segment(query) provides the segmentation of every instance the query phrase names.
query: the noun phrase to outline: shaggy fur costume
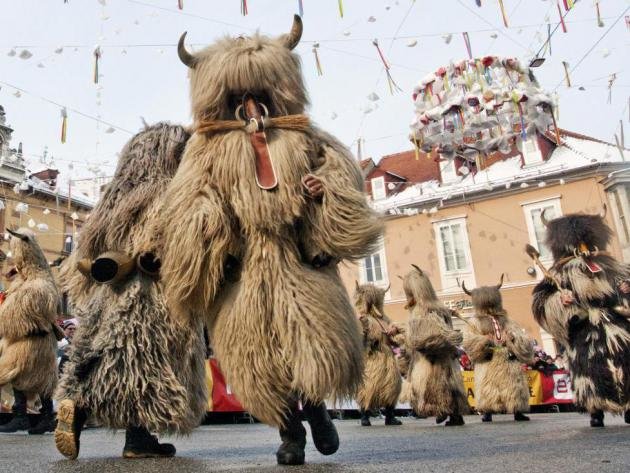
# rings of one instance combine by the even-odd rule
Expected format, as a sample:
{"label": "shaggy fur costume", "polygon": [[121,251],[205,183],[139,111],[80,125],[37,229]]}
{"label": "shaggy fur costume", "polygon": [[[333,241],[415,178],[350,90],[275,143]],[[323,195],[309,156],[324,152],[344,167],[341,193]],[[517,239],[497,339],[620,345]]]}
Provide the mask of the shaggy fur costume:
{"label": "shaggy fur costume", "polygon": [[[360,331],[336,267],[337,260],[361,258],[372,251],[382,232],[381,222],[366,203],[360,170],[344,145],[312,125],[304,131],[273,128],[265,131],[279,186],[270,191],[257,187],[254,153],[248,132],[243,129],[208,134],[196,133],[189,140],[181,164],[167,192],[164,227],[163,275],[169,301],[183,322],[207,317],[213,346],[227,380],[246,409],[265,423],[282,427],[296,395],[315,404],[327,399],[352,395],[361,379],[362,367]],[[235,103],[247,90],[264,99],[271,117],[303,113],[308,103],[298,55],[292,53],[284,38],[275,39],[256,34],[250,37],[225,38],[195,54],[190,71],[192,110],[196,126],[202,121],[234,119]],[[301,180],[311,173],[323,183],[323,198],[308,197]]]}
{"label": "shaggy fur costume", "polygon": [[83,229],[77,250],[62,268],[61,279],[74,305],[75,315],[81,320],[71,346],[70,360],[66,366],[57,395],[59,399],[71,399],[81,408],[90,411],[108,428],[144,427],[154,432],[188,433],[198,424],[205,411],[207,401],[203,355],[205,351],[201,321],[184,323],[172,317],[166,305],[161,284],[136,268],[127,279],[112,285],[99,285],[76,270],[76,262],[82,258],[94,259],[104,252],[115,250],[135,257],[153,236],[148,231],[161,212],[164,190],[177,168],[188,134],[182,127],[161,123],[144,130],[132,138],[122,151],[114,178]]}
{"label": "shaggy fur costume", "polygon": [[362,410],[367,411],[383,407],[394,407],[398,400],[402,385],[402,380],[397,361],[386,333],[390,325],[390,320],[384,314],[383,305],[385,290],[370,284],[362,285],[357,285],[355,295],[355,306],[363,329],[364,349],[364,370],[362,383],[357,393],[356,400]]}
{"label": "shaggy fur costume", "polygon": [[11,383],[14,389],[24,392],[29,397],[39,394],[41,398],[50,398],[57,383],[56,349],[57,341],[53,330],[60,302],[60,297],[47,261],[31,230],[22,227],[16,232],[19,236],[11,236],[10,247],[18,273],[12,282],[6,298],[0,307],[0,388],[6,384]]}
{"label": "shaggy fur costume", "polygon": [[[538,323],[566,347],[576,404],[592,414],[598,411],[606,411],[619,414],[630,408],[630,321],[627,317],[627,309],[616,307],[627,305],[628,294],[623,294],[619,288],[620,283],[630,280],[630,268],[608,255],[594,253],[589,256],[572,257],[582,243],[592,252],[597,248],[605,250],[612,234],[602,217],[595,215],[568,215],[549,222],[547,230],[547,244],[550,248],[556,261],[550,272],[565,292],[572,293],[575,303],[566,306],[561,303],[561,293],[551,280],[545,279],[538,284],[533,292],[533,313]],[[594,263],[602,270],[594,273],[588,267]]]}
{"label": "shaggy fur costume", "polygon": [[474,365],[476,408],[481,413],[520,413],[529,411],[529,390],[527,378],[522,365],[533,362],[533,343],[521,327],[509,318],[503,307],[499,286],[485,286],[466,292],[471,296],[476,315],[471,321],[471,325],[465,333],[464,348]]}
{"label": "shaggy fur costume", "polygon": [[404,277],[403,284],[410,315],[408,333],[408,346],[411,356],[411,366],[408,377],[411,388],[410,400],[412,407],[417,414],[427,416],[445,417],[449,415],[462,415],[468,412],[468,405],[457,355],[457,348],[462,342],[462,335],[453,329],[452,318],[453,311],[447,308],[440,302],[428,277],[418,268],[414,268]]}
{"label": "shaggy fur costume", "polygon": [[401,391],[398,400],[399,403],[409,403],[411,398],[411,386],[408,380],[408,376],[411,364],[411,353],[408,348],[408,324],[406,323],[397,322],[392,324],[396,329],[396,333],[389,338],[396,348],[394,350],[398,368],[402,378],[402,382]]}

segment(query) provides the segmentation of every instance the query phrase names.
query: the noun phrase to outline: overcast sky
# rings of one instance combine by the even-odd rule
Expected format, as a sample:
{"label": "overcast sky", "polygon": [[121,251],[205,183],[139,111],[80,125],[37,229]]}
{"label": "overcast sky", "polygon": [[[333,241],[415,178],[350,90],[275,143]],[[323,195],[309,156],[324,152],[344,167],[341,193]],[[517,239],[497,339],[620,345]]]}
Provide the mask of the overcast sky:
{"label": "overcast sky", "polygon": [[[289,31],[293,13],[298,12],[298,0],[247,0],[249,15],[240,15],[240,0],[183,0],[184,10],[179,11],[175,0],[13,0],[0,0],[0,104],[5,107],[9,124],[15,129],[12,146],[22,141],[32,170],[40,169],[39,157],[46,145],[63,174],[85,179],[98,170],[110,176],[115,168],[116,155],[128,138],[142,127],[141,116],[150,123],[162,120],[186,124],[190,122],[187,70],[178,60],[175,46],[181,33],[187,29],[189,42],[200,47],[225,34],[247,34],[257,29],[274,36]],[[554,28],[559,20],[555,0],[504,0],[510,28],[503,27],[498,0],[482,0],[480,9],[474,0],[343,0],[344,18],[340,18],[337,0],[304,0],[304,41],[298,47],[311,99],[313,119],[356,150],[357,137],[365,138],[364,156],[379,157],[411,148],[406,138],[413,111],[411,93],[414,84],[441,65],[468,57],[461,32],[468,31],[474,56],[495,55],[529,58],[542,44],[547,34],[547,20]],[[630,5],[628,0],[601,0],[600,5],[605,27],[598,27],[593,0],[581,0],[567,17],[568,33],[556,32],[551,42],[552,56],[536,73],[543,88],[560,93],[560,126],[610,141],[623,118],[629,143],[628,104],[630,85],[630,32],[622,14]],[[403,91],[390,96],[380,60],[371,40],[377,37],[391,66],[391,74]],[[40,97],[68,107],[67,144],[60,144],[60,107],[44,101]],[[99,87],[93,83],[93,50],[98,43],[102,50]],[[571,75],[572,89],[565,86],[562,60],[574,67],[590,49],[594,48]],[[312,46],[318,40],[323,76],[317,76]],[[73,109],[114,125],[114,133],[107,133],[110,126],[79,115]],[[608,77],[613,73],[618,75],[608,104]],[[595,44],[621,14],[621,18],[599,44]],[[28,60],[18,57],[24,48],[34,55]],[[373,91],[381,98],[376,103],[366,99]],[[20,98],[14,96],[16,90],[7,84],[23,88]],[[366,115],[366,107],[375,104],[379,107]],[[443,38],[448,32],[453,34],[449,45]],[[407,44],[417,39],[415,48]],[[14,47],[17,55],[8,55]]]}

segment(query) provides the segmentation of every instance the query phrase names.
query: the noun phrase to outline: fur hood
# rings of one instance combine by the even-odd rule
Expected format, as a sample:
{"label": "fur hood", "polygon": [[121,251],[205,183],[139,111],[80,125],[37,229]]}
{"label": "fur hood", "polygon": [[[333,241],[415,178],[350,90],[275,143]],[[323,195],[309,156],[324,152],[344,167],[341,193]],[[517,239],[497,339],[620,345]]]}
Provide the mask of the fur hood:
{"label": "fur hood", "polygon": [[600,250],[605,250],[609,243],[612,235],[612,231],[605,222],[601,215],[592,215],[572,214],[557,218],[547,223],[547,233],[545,243],[551,250],[555,260],[574,254],[575,250],[579,248],[581,244],[585,244],[589,250],[599,249]]}

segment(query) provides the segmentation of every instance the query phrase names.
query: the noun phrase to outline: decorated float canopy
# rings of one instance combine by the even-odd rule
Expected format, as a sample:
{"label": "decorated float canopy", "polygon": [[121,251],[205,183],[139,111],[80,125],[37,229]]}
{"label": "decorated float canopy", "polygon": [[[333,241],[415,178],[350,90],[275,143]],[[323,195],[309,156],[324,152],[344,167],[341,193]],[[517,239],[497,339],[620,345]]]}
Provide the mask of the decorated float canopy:
{"label": "decorated float canopy", "polygon": [[487,56],[482,58],[467,60],[444,67],[426,76],[414,89],[415,116],[411,124],[411,138],[415,145],[427,153],[436,148],[444,158],[459,156],[473,160],[477,155],[497,151],[509,153],[513,142],[519,135],[524,140],[537,131],[546,132],[552,124],[556,129],[552,97],[540,88],[531,70],[516,59]]}

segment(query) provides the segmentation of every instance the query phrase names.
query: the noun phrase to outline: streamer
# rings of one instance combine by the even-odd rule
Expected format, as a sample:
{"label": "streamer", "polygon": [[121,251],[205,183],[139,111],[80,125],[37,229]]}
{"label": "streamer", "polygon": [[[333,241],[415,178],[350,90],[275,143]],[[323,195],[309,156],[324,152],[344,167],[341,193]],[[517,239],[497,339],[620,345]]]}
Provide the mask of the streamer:
{"label": "streamer", "polygon": [[468,33],[467,32],[463,32],[462,34],[466,47],[469,58],[470,59],[472,59],[473,56],[472,55],[471,46]]}
{"label": "streamer", "polygon": [[66,143],[67,127],[67,111],[65,107],[64,106],[61,110],[62,123],[61,128],[61,143],[64,144]]}
{"label": "streamer", "polygon": [[501,12],[504,25],[507,29],[509,27],[508,25],[508,21],[507,16],[504,5],[503,0],[498,0]]}

